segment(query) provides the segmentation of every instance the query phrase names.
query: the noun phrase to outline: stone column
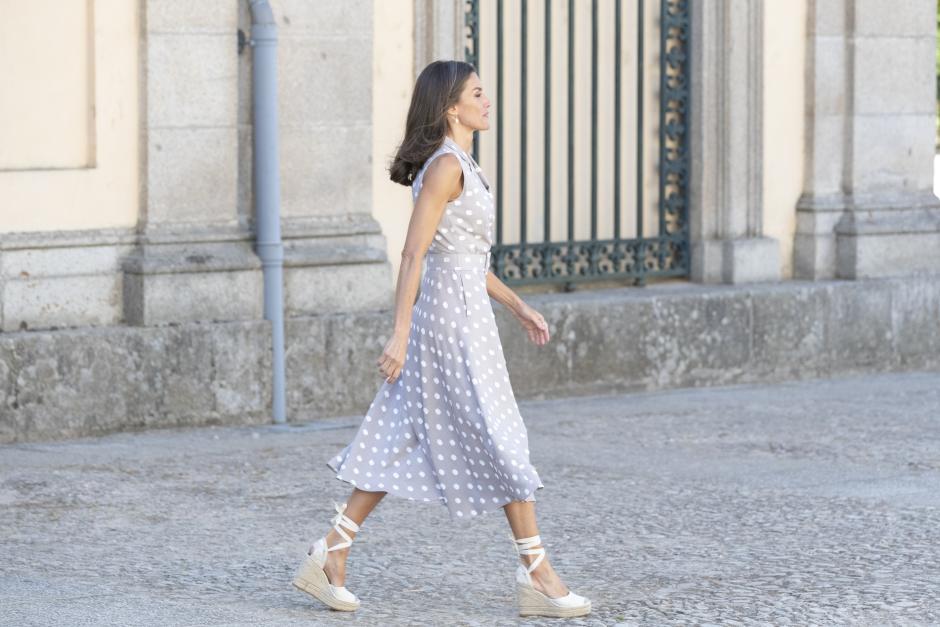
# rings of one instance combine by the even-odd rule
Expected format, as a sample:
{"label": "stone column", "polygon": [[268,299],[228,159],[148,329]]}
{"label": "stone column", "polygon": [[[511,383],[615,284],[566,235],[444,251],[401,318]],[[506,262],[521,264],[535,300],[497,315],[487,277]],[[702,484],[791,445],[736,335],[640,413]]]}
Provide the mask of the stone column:
{"label": "stone column", "polygon": [[[372,155],[373,5],[372,0],[271,0],[278,27],[278,69],[282,234],[285,252],[284,270],[285,316],[389,308],[393,301],[391,266],[387,259],[385,239],[373,214],[372,158],[386,159],[385,155]],[[251,102],[250,55],[244,55],[239,113],[242,150],[242,183],[239,187],[239,203],[249,222],[253,223],[251,180]],[[251,29],[247,2],[240,2],[242,27],[246,33]]]}
{"label": "stone column", "polygon": [[237,121],[237,5],[231,0],[207,0],[196,3],[144,0],[141,18],[142,144],[142,197],[136,250],[124,260],[124,317],[128,323],[145,325],[198,320],[256,319],[262,317],[262,284],[259,259],[253,253],[248,228],[238,220],[236,201],[238,148]]}
{"label": "stone column", "polygon": [[836,240],[834,228],[841,217],[848,200],[843,191],[844,158],[847,133],[845,100],[849,87],[846,59],[846,24],[847,0],[808,0],[806,64],[804,191],[798,203],[793,265],[795,278],[816,280],[835,278]]}
{"label": "stone column", "polygon": [[797,278],[857,278],[936,272],[940,262],[940,203],[932,192],[935,136],[935,42],[936,6],[928,0],[886,4],[875,0],[810,0],[809,10],[807,82],[807,162],[804,193],[797,207],[798,221],[793,263]]}
{"label": "stone column", "polygon": [[690,3],[692,14],[692,167],[690,210],[692,281],[709,283],[732,283],[779,280],[782,275],[778,240],[763,235],[762,205],[763,61],[763,0],[716,0]]}
{"label": "stone column", "polygon": [[414,5],[415,53],[415,77],[428,64],[436,60],[463,60],[465,51],[464,36],[466,0],[416,0]]}

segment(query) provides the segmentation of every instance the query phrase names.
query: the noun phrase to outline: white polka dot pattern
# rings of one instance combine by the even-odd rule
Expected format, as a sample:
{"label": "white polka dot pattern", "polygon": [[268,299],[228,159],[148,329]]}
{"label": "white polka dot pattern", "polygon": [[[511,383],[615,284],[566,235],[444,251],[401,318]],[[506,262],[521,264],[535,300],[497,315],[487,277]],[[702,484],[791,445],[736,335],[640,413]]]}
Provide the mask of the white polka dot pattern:
{"label": "white polka dot pattern", "polygon": [[512,500],[535,500],[534,491],[544,487],[534,466],[530,465],[527,432],[514,397],[486,283],[495,219],[493,197],[486,181],[471,158],[448,136],[441,147],[428,159],[413,183],[413,194],[416,200],[428,163],[446,151],[457,155],[464,170],[464,189],[459,197],[448,204],[426,257],[427,262],[418,299],[414,307],[406,357],[400,377],[392,384],[383,381],[355,437],[327,465],[337,473],[336,477],[364,490],[383,491],[412,500],[443,502],[453,519],[465,519],[496,510]]}

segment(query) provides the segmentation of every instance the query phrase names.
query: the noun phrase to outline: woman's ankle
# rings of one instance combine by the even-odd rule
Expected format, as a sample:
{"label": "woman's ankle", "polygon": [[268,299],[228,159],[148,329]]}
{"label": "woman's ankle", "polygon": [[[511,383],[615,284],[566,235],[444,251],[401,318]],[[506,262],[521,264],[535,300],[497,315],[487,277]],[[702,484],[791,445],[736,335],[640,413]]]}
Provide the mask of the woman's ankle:
{"label": "woman's ankle", "polygon": [[[326,536],[326,542],[328,549],[342,543],[346,542],[345,538],[336,533],[334,529],[331,529]],[[344,554],[348,553],[350,548],[349,546],[338,549],[334,552],[340,552]],[[355,539],[355,535],[349,532],[346,533],[354,540]]]}
{"label": "woman's ankle", "polygon": [[[519,555],[520,563],[528,569],[539,557],[539,555]],[[543,557],[537,567],[532,570],[532,574],[543,572],[548,566],[548,561],[547,557]]]}

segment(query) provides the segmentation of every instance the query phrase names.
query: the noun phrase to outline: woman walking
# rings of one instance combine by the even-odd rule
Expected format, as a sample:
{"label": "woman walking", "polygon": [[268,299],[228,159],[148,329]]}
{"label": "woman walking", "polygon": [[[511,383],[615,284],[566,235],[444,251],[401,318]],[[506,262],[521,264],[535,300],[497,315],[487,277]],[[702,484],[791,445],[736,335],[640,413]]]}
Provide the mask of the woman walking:
{"label": "woman walking", "polygon": [[355,486],[348,500],[337,507],[332,529],[311,546],[292,583],[336,610],[357,610],[361,601],[344,586],[346,557],[363,521],[387,493],[413,500],[442,502],[453,520],[468,519],[503,508],[521,564],[515,574],[520,615],[571,617],[590,613],[591,601],[568,590],[549,563],[539,535],[535,513],[535,491],[544,487],[529,458],[527,433],[510,385],[490,297],[507,306],[537,346],[550,340],[546,320],[489,271],[496,211],[489,183],[469,153],[474,132],[489,129],[489,103],[473,65],[456,61],[436,61],[427,66],[417,79],[407,118],[405,137],[390,168],[391,180],[412,188],[414,201],[397,282],[393,332],[377,362],[384,380],[354,439],[327,463],[339,479]]}

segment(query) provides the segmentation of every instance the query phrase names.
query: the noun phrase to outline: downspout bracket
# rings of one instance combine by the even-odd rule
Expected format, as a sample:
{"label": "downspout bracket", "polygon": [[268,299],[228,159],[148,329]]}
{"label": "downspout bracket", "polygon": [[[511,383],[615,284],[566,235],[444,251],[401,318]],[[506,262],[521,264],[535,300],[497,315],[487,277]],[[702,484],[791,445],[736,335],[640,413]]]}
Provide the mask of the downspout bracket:
{"label": "downspout bracket", "polygon": [[255,45],[254,40],[249,38],[248,37],[243,30],[239,28],[237,31],[237,51],[238,55],[241,55],[246,47]]}

